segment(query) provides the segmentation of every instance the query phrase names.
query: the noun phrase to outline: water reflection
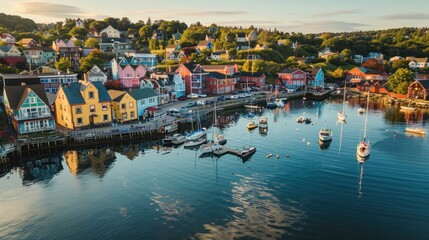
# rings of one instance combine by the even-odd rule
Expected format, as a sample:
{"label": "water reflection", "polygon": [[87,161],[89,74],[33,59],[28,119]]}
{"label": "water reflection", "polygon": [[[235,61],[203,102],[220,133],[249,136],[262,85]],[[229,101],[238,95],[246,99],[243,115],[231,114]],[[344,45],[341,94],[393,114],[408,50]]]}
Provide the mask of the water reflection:
{"label": "water reflection", "polygon": [[87,169],[91,169],[95,173],[101,177],[103,177],[110,167],[110,165],[114,162],[116,158],[113,150],[105,148],[100,149],[96,148],[97,149],[84,149],[79,151],[75,150],[69,150],[64,153],[64,157],[70,170],[73,175],[77,175],[83,171]]}
{"label": "water reflection", "polygon": [[238,176],[242,178],[237,182],[233,182],[231,206],[232,215],[231,219],[222,225],[210,224],[203,224],[207,233],[197,233],[195,236],[199,239],[241,239],[245,238],[254,239],[280,239],[287,233],[285,229],[300,229],[299,225],[306,215],[303,211],[292,206],[294,203],[290,201],[287,205],[271,193],[274,191],[265,185],[269,184],[250,177]]}
{"label": "water reflection", "polygon": [[63,167],[61,161],[61,157],[58,155],[54,155],[52,156],[46,157],[35,160],[27,161],[24,166],[22,174],[23,184],[26,185],[31,185],[39,181],[47,181],[51,180],[54,176],[63,170]]}
{"label": "water reflection", "polygon": [[188,203],[175,199],[172,197],[168,195],[162,195],[158,193],[152,192],[153,196],[151,200],[160,208],[156,210],[161,212],[161,217],[167,221],[174,221],[181,220],[185,217],[190,213],[192,213],[193,210]]}
{"label": "water reflection", "polygon": [[359,175],[359,182],[358,186],[359,184],[358,193],[358,197],[362,197],[363,195],[362,187],[363,177],[363,172],[364,164],[360,164],[359,166],[360,170]]}
{"label": "water reflection", "polygon": [[329,141],[321,141],[319,138],[319,146],[321,150],[328,150],[329,147],[332,141],[333,140]]}

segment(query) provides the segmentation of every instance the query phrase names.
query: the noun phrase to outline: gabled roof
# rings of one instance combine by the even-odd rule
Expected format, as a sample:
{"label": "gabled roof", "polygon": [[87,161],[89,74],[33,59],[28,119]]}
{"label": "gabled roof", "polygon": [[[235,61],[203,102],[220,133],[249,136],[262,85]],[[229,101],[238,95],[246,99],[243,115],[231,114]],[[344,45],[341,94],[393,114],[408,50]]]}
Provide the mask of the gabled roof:
{"label": "gabled roof", "polygon": [[146,99],[149,98],[157,96],[157,94],[153,89],[147,88],[143,88],[145,89],[138,89],[132,90],[129,94],[136,100]]}
{"label": "gabled roof", "polygon": [[208,76],[213,78],[220,79],[225,79],[232,78],[228,76],[228,75],[217,72],[210,72]]}
{"label": "gabled roof", "polygon": [[358,70],[365,74],[368,73],[369,69],[368,69],[364,67],[356,67]]}
{"label": "gabled roof", "polygon": [[242,32],[238,33],[235,35],[239,38],[245,38],[246,36],[246,34]]}
{"label": "gabled roof", "polygon": [[309,74],[314,76],[318,74],[318,73],[321,68],[305,68],[307,69],[303,70]]}
{"label": "gabled roof", "polygon": [[49,106],[49,102],[46,96],[44,87],[43,85],[39,83],[40,84],[32,85],[7,86],[5,87],[5,91],[7,95],[10,107],[13,109],[18,109],[23,102],[24,102],[28,95],[31,89],[45,104]]}
{"label": "gabled roof", "polygon": [[55,50],[54,50],[50,47],[49,47],[33,46],[31,47],[22,49],[25,51],[26,50],[40,50],[46,52],[55,52]]}
{"label": "gabled roof", "polygon": [[80,82],[72,83],[69,85],[63,85],[62,87],[66,96],[68,100],[69,104],[73,105],[74,104],[85,104],[84,98],[82,96],[80,91],[84,91],[88,84],[92,84],[97,88],[98,92],[99,102],[102,102],[111,101],[111,99],[106,89],[102,83],[100,82],[92,82],[83,84],[80,80]]}
{"label": "gabled roof", "polygon": [[125,91],[113,90],[108,90],[108,93],[112,100],[112,101],[119,102],[120,102],[125,95],[126,93]]}
{"label": "gabled roof", "polygon": [[290,74],[294,72],[299,71],[299,69],[291,69],[287,68],[282,70],[278,73],[285,73]]}
{"label": "gabled roof", "polygon": [[238,72],[233,75],[235,77],[261,77],[265,74],[262,72]]}
{"label": "gabled roof", "polygon": [[205,71],[203,70],[201,65],[192,63],[184,63],[186,64],[181,64],[185,67],[192,73],[197,73],[199,72],[195,72],[195,70],[197,67],[201,67],[201,73],[205,73]]}
{"label": "gabled roof", "polygon": [[429,80],[415,80],[417,81],[427,90],[429,90]]}
{"label": "gabled roof", "polygon": [[206,40],[200,42],[199,43],[197,46],[198,47],[205,47],[210,43],[212,43],[210,41]]}

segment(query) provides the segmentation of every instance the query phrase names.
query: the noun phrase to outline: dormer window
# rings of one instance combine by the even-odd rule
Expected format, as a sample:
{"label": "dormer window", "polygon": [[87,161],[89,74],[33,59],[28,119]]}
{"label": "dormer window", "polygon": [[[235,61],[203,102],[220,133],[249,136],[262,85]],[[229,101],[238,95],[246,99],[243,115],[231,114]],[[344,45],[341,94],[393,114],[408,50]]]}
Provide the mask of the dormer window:
{"label": "dormer window", "polygon": [[92,91],[90,92],[89,93],[89,99],[94,99],[95,97],[94,92]]}

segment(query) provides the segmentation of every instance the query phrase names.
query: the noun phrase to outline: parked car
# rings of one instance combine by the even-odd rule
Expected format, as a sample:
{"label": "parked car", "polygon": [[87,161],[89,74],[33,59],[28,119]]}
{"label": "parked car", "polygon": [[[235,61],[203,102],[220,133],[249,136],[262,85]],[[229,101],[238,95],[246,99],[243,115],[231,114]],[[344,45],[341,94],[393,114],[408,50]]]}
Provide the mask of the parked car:
{"label": "parked car", "polygon": [[195,102],[188,102],[186,105],[186,107],[192,107],[197,105],[197,103]]}
{"label": "parked car", "polygon": [[187,98],[198,98],[199,96],[199,95],[195,93],[192,93],[188,95]]}
{"label": "parked car", "polygon": [[188,99],[187,96],[182,96],[178,98],[179,101],[183,101]]}
{"label": "parked car", "polygon": [[207,96],[207,94],[199,94],[198,96],[202,98],[208,97]]}

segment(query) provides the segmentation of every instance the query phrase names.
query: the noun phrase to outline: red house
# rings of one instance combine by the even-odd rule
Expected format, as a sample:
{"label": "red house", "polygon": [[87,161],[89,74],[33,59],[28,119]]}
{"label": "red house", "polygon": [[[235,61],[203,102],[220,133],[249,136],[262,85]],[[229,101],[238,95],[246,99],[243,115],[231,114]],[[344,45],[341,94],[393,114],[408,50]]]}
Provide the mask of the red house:
{"label": "red house", "polygon": [[307,73],[299,69],[282,69],[278,74],[278,76],[283,84],[286,85],[290,85],[301,86],[306,85],[306,77]]}
{"label": "red house", "polygon": [[409,85],[407,97],[409,98],[420,99],[429,99],[429,80],[417,80],[415,81]]}
{"label": "red house", "polygon": [[233,75],[236,79],[236,89],[244,89],[248,90],[248,88],[257,87],[263,89],[265,86],[266,81],[266,77],[264,73],[260,72],[250,73],[252,72],[237,72],[237,73]]}
{"label": "red house", "polygon": [[387,73],[383,72],[374,71],[370,69],[368,69],[364,67],[356,67],[352,69],[346,74],[346,80],[352,83],[358,83],[362,81],[367,80],[373,81],[374,80],[386,80],[387,78]]}
{"label": "red house", "polygon": [[206,91],[209,94],[220,94],[229,93],[235,90],[235,84],[236,78],[230,75],[223,74],[218,72],[212,72],[207,76],[207,80]]}
{"label": "red house", "polygon": [[185,64],[180,64],[176,71],[181,77],[184,80],[186,88],[186,93],[187,95],[192,93],[201,94],[206,92],[207,77],[208,73],[203,70],[202,66],[198,64],[187,63]]}

